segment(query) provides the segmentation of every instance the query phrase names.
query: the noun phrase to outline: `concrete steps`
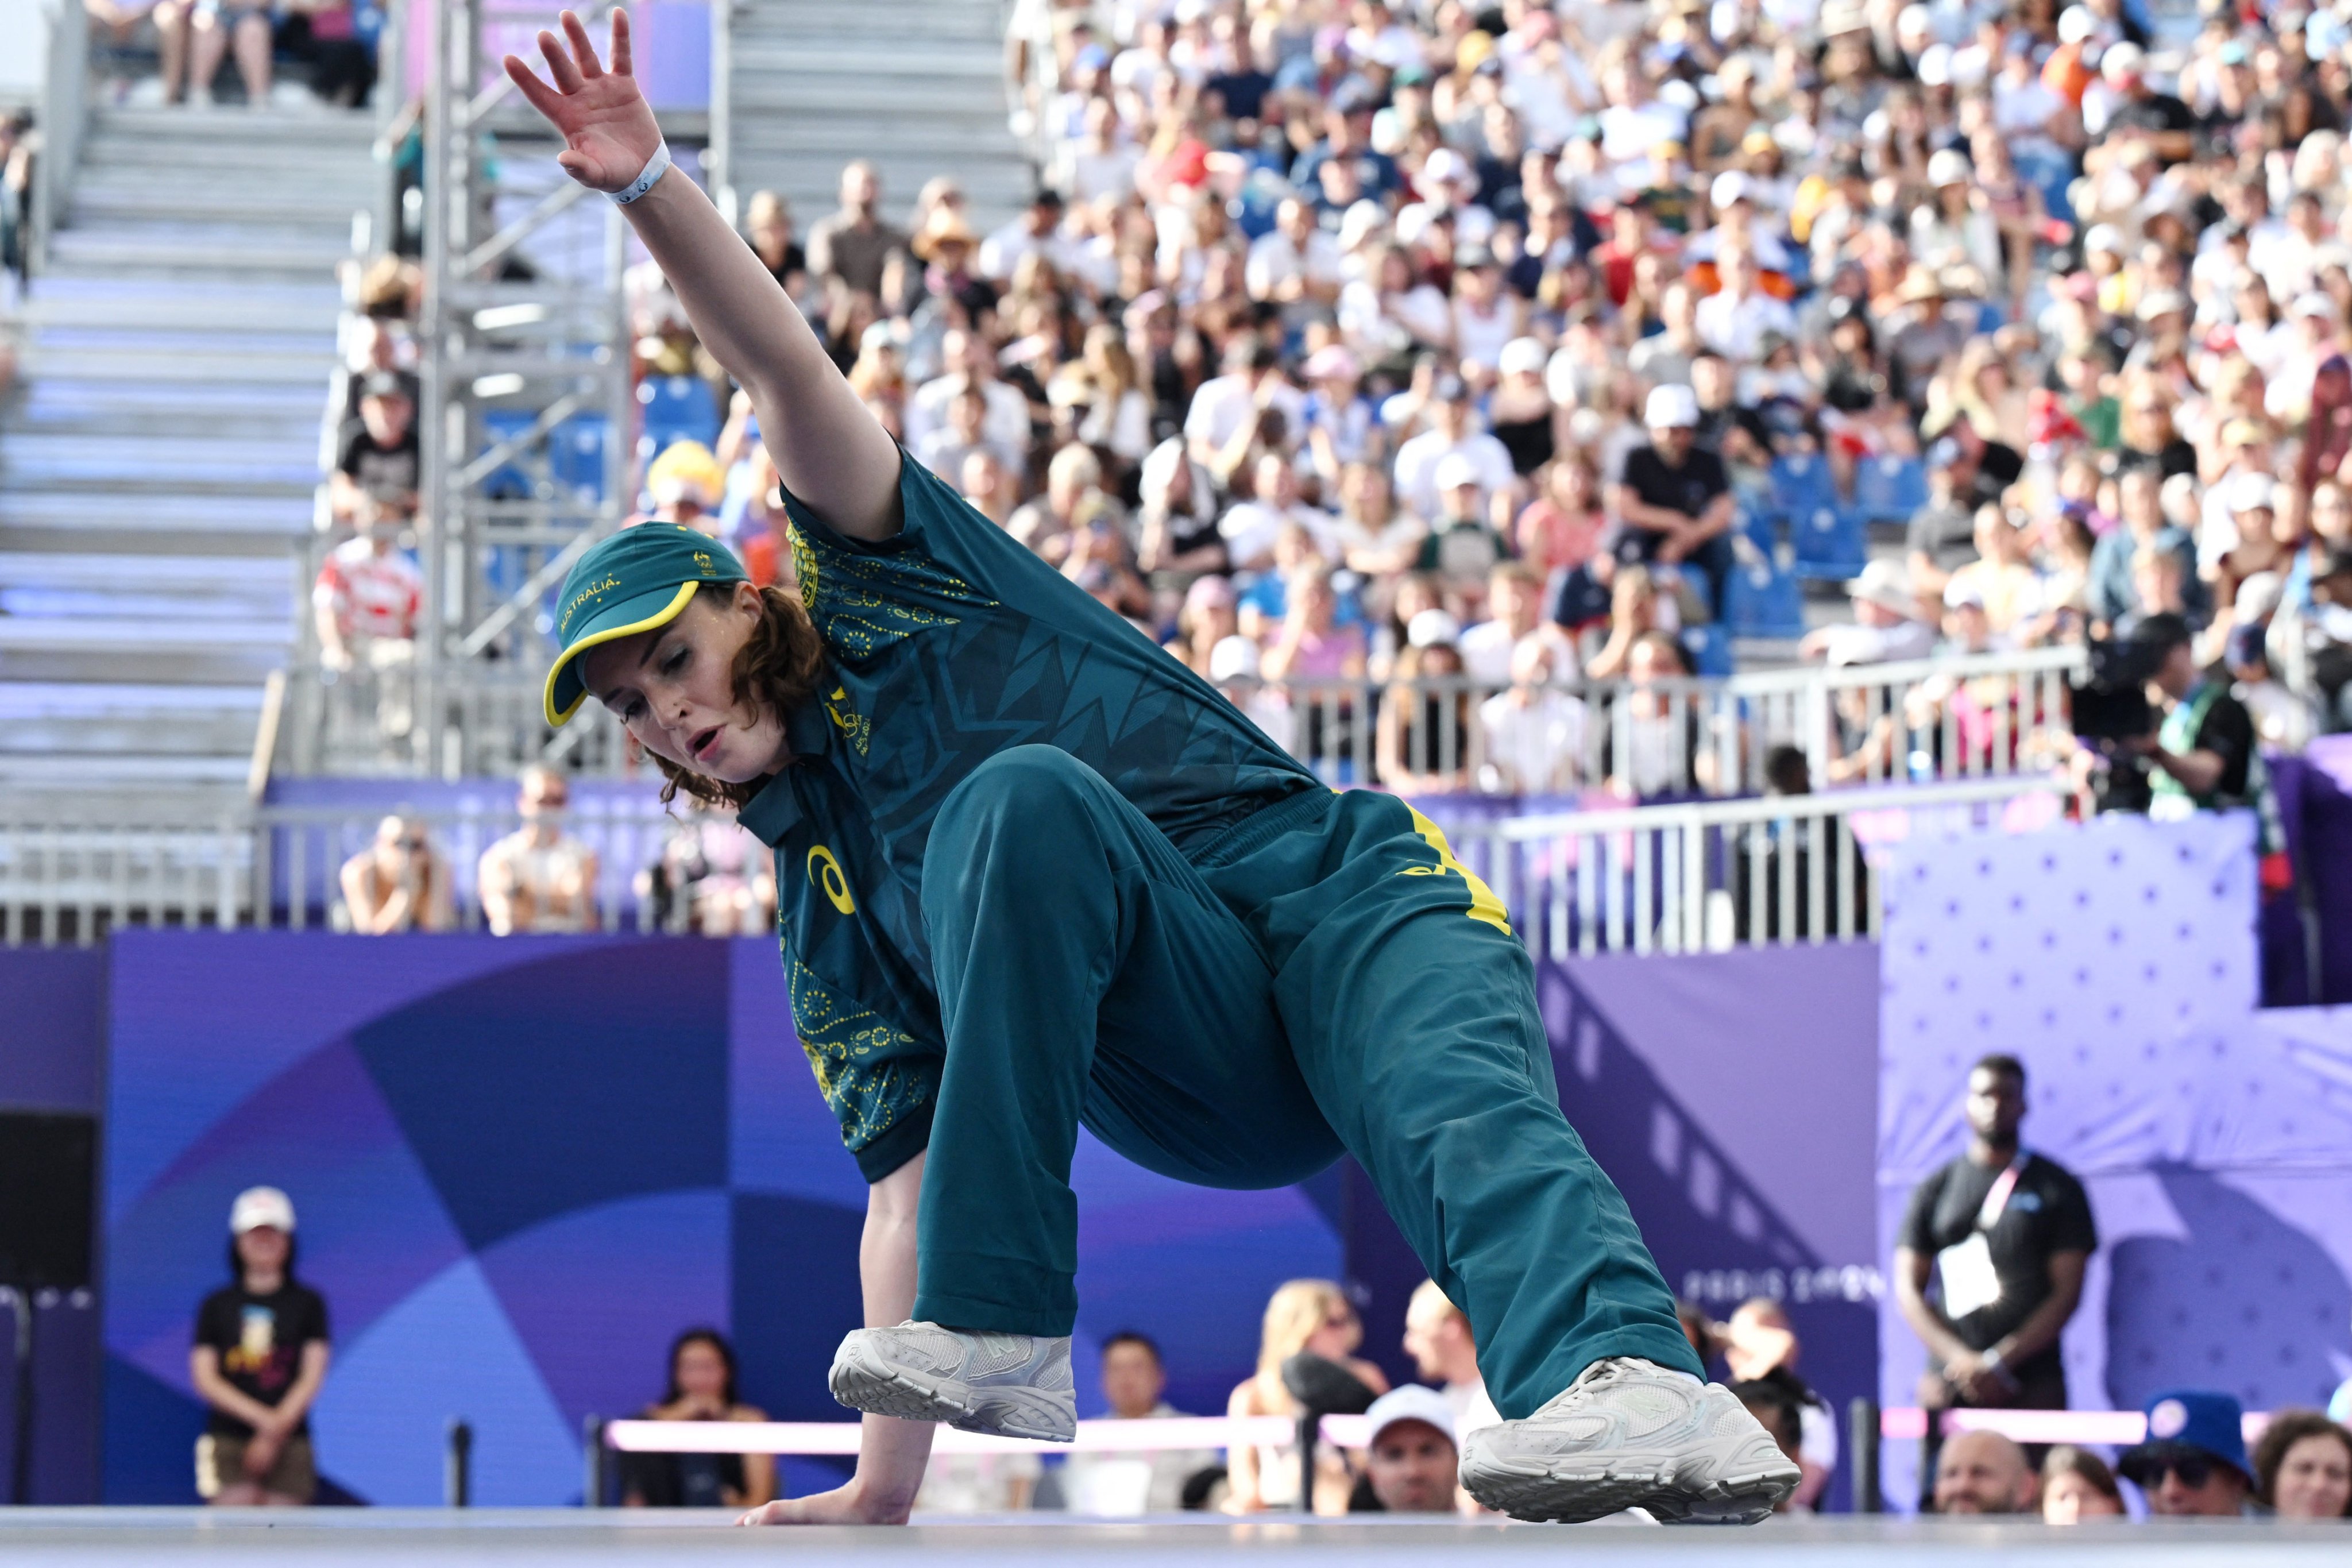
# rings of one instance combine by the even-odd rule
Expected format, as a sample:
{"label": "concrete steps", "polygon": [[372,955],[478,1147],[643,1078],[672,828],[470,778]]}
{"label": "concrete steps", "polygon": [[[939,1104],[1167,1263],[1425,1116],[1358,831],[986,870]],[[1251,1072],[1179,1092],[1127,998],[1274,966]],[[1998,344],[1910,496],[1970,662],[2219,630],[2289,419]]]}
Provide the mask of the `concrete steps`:
{"label": "concrete steps", "polygon": [[303,592],[296,566],[310,545],[321,416],[336,367],[337,265],[349,257],[352,214],[375,204],[373,120],[361,113],[224,110],[100,110],[50,258],[27,302],[20,389],[0,414],[0,791],[16,800],[116,789],[137,791],[144,813],[234,802],[248,764],[267,675],[291,657]]}
{"label": "concrete steps", "polygon": [[1002,8],[989,0],[746,0],[732,6],[728,78],[730,181],[740,197],[762,187],[780,190],[793,205],[803,230],[835,207],[840,167],[855,156],[870,159],[882,174],[886,210],[902,222],[919,186],[940,174],[955,177],[971,196],[974,223],[992,227],[1020,208],[1034,177],[1006,123]]}

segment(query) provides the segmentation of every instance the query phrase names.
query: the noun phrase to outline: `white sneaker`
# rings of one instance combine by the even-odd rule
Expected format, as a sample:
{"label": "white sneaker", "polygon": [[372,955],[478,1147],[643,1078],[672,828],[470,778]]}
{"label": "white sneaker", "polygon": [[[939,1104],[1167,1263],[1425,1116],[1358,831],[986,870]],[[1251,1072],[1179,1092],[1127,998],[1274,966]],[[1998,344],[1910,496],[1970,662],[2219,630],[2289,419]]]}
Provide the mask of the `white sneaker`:
{"label": "white sneaker", "polygon": [[131,83],[121,84],[116,100],[132,108],[157,108],[164,106],[167,100],[164,85],[160,77],[149,77]]}
{"label": "white sneaker", "polygon": [[836,1401],[854,1409],[903,1419],[944,1422],[965,1430],[1051,1442],[1072,1441],[1076,1421],[1069,1339],[991,1332],[963,1333],[926,1322],[908,1321],[893,1328],[865,1329],[849,1333],[837,1352],[827,1380]]}
{"label": "white sneaker", "polygon": [[184,101],[189,109],[199,111],[209,111],[216,106],[212,89],[208,87],[192,87],[187,90]]}
{"label": "white sneaker", "polygon": [[1664,1523],[1753,1523],[1764,1518],[1801,1480],[1800,1469],[1728,1391],[1637,1358],[1611,1358],[1595,1363],[1531,1417],[1475,1431],[1464,1441],[1460,1482],[1481,1504],[1523,1520],[1580,1523],[1638,1506]]}

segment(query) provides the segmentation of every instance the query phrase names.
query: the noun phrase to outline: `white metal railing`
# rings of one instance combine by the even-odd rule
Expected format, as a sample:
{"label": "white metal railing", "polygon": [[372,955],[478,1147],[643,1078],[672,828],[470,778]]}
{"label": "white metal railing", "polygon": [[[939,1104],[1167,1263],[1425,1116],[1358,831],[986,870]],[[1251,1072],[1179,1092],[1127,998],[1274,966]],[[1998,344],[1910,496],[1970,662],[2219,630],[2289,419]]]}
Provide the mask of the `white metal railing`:
{"label": "white metal railing", "polygon": [[89,16],[80,0],[53,0],[45,6],[48,28],[47,58],[39,104],[40,150],[35,165],[27,259],[30,271],[46,271],[54,230],[63,221],[78,169],[89,113]]}
{"label": "white metal railing", "polygon": [[[1362,680],[1294,680],[1232,693],[1276,742],[1336,786],[1378,783],[1408,794],[1553,795],[1611,787],[1635,797],[1749,795],[1768,789],[1773,750],[1790,745],[1804,754],[1813,786],[2005,776],[2044,772],[2063,759],[2068,677],[2084,665],[2079,647],[1836,668],[1805,668],[1637,686],[1623,681],[1565,685],[1513,700],[1509,689],[1459,679],[1386,685]],[[290,672],[286,772],[295,775],[413,774],[496,776],[530,761],[550,761],[595,774],[628,776],[646,771],[609,717],[593,703],[562,731],[544,726],[534,670],[460,666],[440,670],[430,703],[436,723],[418,713],[419,676],[412,668],[336,671],[308,664]]]}
{"label": "white metal railing", "polygon": [[[1878,932],[1885,847],[1909,836],[1995,824],[2020,830],[2055,819],[2068,785],[2055,778],[2014,778],[1524,816],[1452,829],[1464,862],[1493,886],[1532,949],[1547,954],[1712,951],[1738,945],[1849,939]],[[340,875],[345,864],[368,850],[387,814],[421,823],[458,931],[484,925],[478,868],[484,850],[521,824],[503,796],[495,805],[417,811],[377,806],[275,805],[200,819],[137,820],[135,813],[94,801],[0,813],[0,942],[89,943],[124,924],[347,930]],[[643,796],[579,798],[562,828],[597,856],[591,897],[600,930],[679,930],[689,926],[676,889],[665,919],[652,874],[687,836],[706,833],[714,819],[662,806],[650,789]],[[751,848],[741,870],[752,879],[766,870],[764,853]]]}
{"label": "white metal railing", "polygon": [[1822,942],[1877,935],[1883,921],[1883,877],[1886,847],[1909,837],[1990,826],[2022,832],[2057,820],[2071,786],[2060,777],[2019,777],[1530,816],[1450,829],[1462,861],[1493,887],[1531,952],[1556,958],[1602,952],[1696,952],[1747,945]]}
{"label": "white metal railing", "polygon": [[[349,929],[340,877],[344,865],[371,847],[386,815],[399,815],[425,826],[436,875],[445,877],[453,930],[470,931],[484,927],[478,867],[484,850],[522,824],[508,801],[478,809],[421,810],[347,805],[272,805],[198,817],[134,819],[128,812],[89,800],[0,809],[0,943],[92,944],[115,927],[138,926],[290,929]],[[598,868],[589,896],[600,931],[674,929],[658,925],[646,876],[678,836],[699,831],[708,820],[681,807],[669,811],[649,791],[643,798],[582,800],[562,819],[562,831],[595,854]]]}

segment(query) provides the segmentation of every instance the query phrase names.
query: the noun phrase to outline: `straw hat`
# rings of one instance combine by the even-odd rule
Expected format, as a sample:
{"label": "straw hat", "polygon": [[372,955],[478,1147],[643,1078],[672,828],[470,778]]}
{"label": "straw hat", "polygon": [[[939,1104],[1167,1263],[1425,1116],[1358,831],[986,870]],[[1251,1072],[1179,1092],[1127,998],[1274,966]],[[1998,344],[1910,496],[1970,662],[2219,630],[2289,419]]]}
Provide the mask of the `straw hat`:
{"label": "straw hat", "polygon": [[963,216],[953,208],[942,206],[933,209],[922,229],[912,239],[909,247],[918,258],[927,262],[934,260],[937,253],[943,246],[961,245],[968,248],[978,245],[978,237]]}

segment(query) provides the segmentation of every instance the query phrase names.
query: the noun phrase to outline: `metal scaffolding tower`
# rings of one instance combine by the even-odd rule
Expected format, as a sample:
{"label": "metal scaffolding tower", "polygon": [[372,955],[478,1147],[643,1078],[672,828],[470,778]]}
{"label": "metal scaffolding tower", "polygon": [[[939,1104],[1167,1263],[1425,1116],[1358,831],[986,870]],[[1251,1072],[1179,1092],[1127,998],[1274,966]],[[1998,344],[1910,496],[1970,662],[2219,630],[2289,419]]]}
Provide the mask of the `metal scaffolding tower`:
{"label": "metal scaffolding tower", "polygon": [[[563,175],[553,161],[561,141],[513,89],[497,62],[505,52],[529,54],[536,30],[556,26],[556,5],[438,0],[425,121],[425,292],[420,334],[424,613],[417,644],[415,768],[446,777],[504,773],[530,759],[558,761],[617,740],[594,721],[551,734],[541,721],[538,679],[551,650],[547,609],[571,564],[630,511],[632,395],[625,223],[617,210]],[[598,33],[608,5],[581,7]]]}

